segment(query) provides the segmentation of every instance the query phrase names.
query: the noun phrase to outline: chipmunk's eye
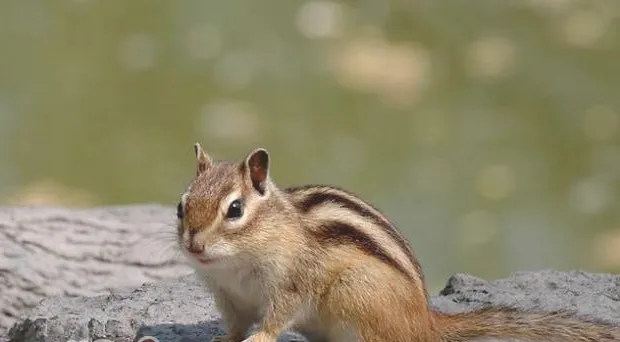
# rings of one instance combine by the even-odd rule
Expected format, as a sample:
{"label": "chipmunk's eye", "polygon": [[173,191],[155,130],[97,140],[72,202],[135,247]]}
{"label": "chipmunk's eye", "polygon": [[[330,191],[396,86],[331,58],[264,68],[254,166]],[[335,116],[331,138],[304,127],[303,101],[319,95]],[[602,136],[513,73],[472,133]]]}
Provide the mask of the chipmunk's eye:
{"label": "chipmunk's eye", "polygon": [[229,206],[226,216],[229,219],[233,219],[240,218],[243,214],[243,206],[240,200],[234,200]]}
{"label": "chipmunk's eye", "polygon": [[177,218],[179,219],[183,219],[184,214],[183,209],[182,203],[180,201],[177,206]]}

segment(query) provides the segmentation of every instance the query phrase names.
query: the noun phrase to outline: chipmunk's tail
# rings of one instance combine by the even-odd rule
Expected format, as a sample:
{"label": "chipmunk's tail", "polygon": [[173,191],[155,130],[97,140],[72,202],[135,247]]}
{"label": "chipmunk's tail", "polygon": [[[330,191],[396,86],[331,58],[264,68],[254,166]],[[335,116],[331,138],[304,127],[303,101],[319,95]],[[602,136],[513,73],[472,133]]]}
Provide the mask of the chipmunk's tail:
{"label": "chipmunk's tail", "polygon": [[569,313],[561,312],[525,312],[510,308],[489,308],[466,313],[450,314],[436,313],[436,326],[442,342],[463,342],[478,338],[514,339],[536,342],[620,342],[620,324],[614,324],[579,318]]}

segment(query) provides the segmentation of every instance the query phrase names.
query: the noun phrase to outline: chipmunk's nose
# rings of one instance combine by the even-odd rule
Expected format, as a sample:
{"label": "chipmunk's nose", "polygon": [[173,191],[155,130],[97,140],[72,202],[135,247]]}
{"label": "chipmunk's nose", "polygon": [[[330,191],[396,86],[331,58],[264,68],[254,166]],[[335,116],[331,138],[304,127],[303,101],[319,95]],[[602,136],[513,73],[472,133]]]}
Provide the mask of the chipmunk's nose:
{"label": "chipmunk's nose", "polygon": [[189,244],[189,246],[187,246],[187,249],[190,253],[195,254],[202,254],[204,251],[204,245],[193,242],[195,241],[190,241]]}

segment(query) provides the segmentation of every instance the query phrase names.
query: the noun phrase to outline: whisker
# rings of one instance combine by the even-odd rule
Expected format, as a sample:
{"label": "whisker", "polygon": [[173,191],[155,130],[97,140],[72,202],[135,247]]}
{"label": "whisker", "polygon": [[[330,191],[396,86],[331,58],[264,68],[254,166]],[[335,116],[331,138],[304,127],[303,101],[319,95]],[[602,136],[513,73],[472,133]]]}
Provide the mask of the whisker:
{"label": "whisker", "polygon": [[144,238],[143,245],[146,247],[153,247],[157,248],[158,243],[159,244],[163,244],[168,245],[174,243],[178,240],[176,236],[171,236],[163,235],[161,236],[151,236],[145,239]]}
{"label": "whisker", "polygon": [[160,254],[164,254],[165,255],[167,253],[171,254],[170,257],[172,259],[178,260],[182,258],[183,256],[180,249],[179,250],[178,245],[174,244],[169,244],[163,248],[159,251]]}
{"label": "whisker", "polygon": [[181,261],[182,255],[178,247],[178,238],[176,226],[170,225],[165,225],[171,229],[158,230],[141,241],[139,249],[144,251],[144,253],[149,253],[156,261],[172,261],[170,262]]}

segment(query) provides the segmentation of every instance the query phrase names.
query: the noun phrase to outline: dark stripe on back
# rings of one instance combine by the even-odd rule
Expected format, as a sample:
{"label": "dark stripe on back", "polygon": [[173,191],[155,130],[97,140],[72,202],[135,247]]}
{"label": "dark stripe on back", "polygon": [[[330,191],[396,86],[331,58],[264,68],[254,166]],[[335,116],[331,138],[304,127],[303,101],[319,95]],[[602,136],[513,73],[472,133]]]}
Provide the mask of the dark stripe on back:
{"label": "dark stripe on back", "polygon": [[[382,228],[395,241],[406,254],[412,262],[417,263],[408,243],[404,238],[387,219],[377,215],[358,203],[332,192],[324,192],[319,190],[316,192],[311,194],[298,203],[296,203],[298,209],[305,213],[309,211],[313,208],[326,202],[332,202],[352,211],[371,221]],[[334,190],[340,191],[354,197],[358,197],[343,190],[334,188]],[[305,188],[297,188],[291,191],[301,190]]]}
{"label": "dark stripe on back", "polygon": [[[329,201],[340,205],[370,220],[385,231],[399,246],[406,254],[416,270],[421,281],[425,296],[428,298],[428,293],[425,285],[425,276],[422,268],[408,243],[400,233],[389,220],[372,212],[367,208],[349,199],[331,191],[341,192],[352,197],[360,198],[354,194],[338,187],[323,185],[310,184],[296,187],[290,187],[283,190],[287,193],[292,194],[306,191],[310,192],[301,200],[294,203],[299,210],[305,213],[326,201]],[[365,205],[380,213],[380,210],[368,203],[360,199]]]}
{"label": "dark stripe on back", "polygon": [[352,245],[364,252],[366,254],[378,258],[383,262],[396,269],[410,279],[413,279],[411,274],[410,274],[378,244],[370,237],[361,231],[346,223],[338,221],[329,221],[322,224],[314,230],[313,228],[307,231],[323,245],[333,246],[340,245]]}

